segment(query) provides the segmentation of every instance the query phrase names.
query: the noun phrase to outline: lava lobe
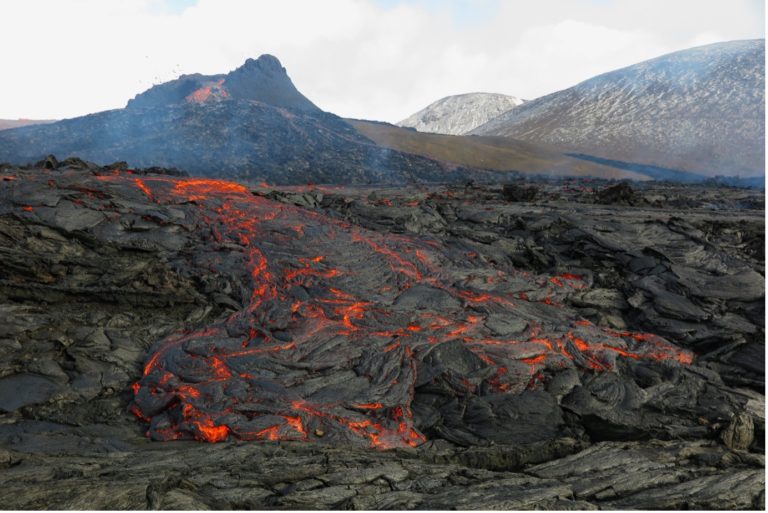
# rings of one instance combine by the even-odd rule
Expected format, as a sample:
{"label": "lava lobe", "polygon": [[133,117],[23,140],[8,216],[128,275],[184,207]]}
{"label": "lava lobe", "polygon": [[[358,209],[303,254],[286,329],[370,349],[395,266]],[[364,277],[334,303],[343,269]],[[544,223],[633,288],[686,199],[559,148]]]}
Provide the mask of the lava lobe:
{"label": "lava lobe", "polygon": [[692,355],[651,334],[603,330],[573,316],[559,302],[564,293],[587,286],[580,275],[537,276],[524,272],[510,274],[499,271],[478,281],[464,253],[431,240],[377,234],[319,214],[258,197],[240,184],[219,180],[152,176],[140,177],[118,172],[96,178],[103,189],[92,193],[108,195],[110,187],[130,185],[159,207],[185,212],[187,230],[193,230],[205,243],[186,257],[195,268],[221,278],[227,287],[239,288],[240,304],[230,305],[231,315],[198,329],[176,333],[156,343],[147,358],[142,378],[134,384],[131,411],[149,425],[148,434],[154,440],[191,439],[218,442],[232,437],[243,440],[320,440],[386,448],[420,445],[427,438],[415,428],[412,406],[415,390],[436,381],[449,384],[456,396],[515,394],[538,389],[554,374],[572,367],[599,372],[613,369],[617,358],[692,361]]}

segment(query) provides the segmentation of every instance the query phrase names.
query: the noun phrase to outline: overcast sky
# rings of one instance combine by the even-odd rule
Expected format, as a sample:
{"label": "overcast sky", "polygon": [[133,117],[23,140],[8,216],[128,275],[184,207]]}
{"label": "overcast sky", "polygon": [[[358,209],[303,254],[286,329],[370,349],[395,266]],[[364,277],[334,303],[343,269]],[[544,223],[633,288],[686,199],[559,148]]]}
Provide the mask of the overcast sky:
{"label": "overcast sky", "polygon": [[344,116],[396,122],[443,96],[476,91],[505,93],[529,100],[573,85],[594,75],[680,49],[714,42],[765,37],[765,16],[763,0],[264,0],[1,0],[2,68],[0,87],[0,118],[65,118],[124,106],[127,100],[156,83],[173,79],[184,73],[222,73],[238,67],[247,58],[270,52],[280,59],[299,90],[322,109]]}

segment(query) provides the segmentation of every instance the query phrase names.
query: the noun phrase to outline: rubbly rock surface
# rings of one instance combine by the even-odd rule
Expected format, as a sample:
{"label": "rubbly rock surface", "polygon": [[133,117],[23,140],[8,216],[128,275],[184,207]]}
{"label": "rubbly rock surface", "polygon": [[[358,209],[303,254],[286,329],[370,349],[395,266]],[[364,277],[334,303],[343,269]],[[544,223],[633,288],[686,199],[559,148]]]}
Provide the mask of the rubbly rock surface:
{"label": "rubbly rock surface", "polygon": [[508,197],[500,187],[350,188],[324,187],[274,188],[148,172],[90,166],[75,161],[32,169],[4,168],[0,177],[0,308],[6,321],[0,328],[0,495],[6,507],[21,508],[459,509],[758,508],[763,504],[764,371],[763,278],[761,194],[736,189],[649,187],[634,191],[633,207],[597,205],[603,184],[538,183],[534,203]]}

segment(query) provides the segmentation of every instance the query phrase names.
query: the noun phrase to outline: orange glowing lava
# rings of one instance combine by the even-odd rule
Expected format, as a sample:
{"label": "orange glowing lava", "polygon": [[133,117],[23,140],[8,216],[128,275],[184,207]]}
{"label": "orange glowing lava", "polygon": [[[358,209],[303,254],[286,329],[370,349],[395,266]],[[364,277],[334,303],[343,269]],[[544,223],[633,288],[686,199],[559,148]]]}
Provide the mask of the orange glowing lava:
{"label": "orange glowing lava", "polygon": [[[527,293],[503,292],[510,277],[501,271],[483,280],[482,290],[446,277],[438,262],[445,262],[447,253],[439,242],[376,234],[321,215],[252,195],[246,186],[223,180],[113,174],[96,177],[104,188],[122,180],[128,182],[153,203],[172,206],[195,218],[196,227],[215,249],[211,255],[192,255],[216,277],[220,269],[240,271],[231,287],[238,290],[238,309],[200,329],[175,334],[155,344],[146,362],[142,379],[134,385],[133,413],[148,423],[152,439],[195,439],[216,443],[232,438],[247,440],[297,440],[344,439],[379,448],[417,446],[426,440],[416,429],[411,410],[418,359],[440,344],[459,341],[494,371],[484,385],[496,393],[520,393],[522,389],[540,387],[551,373],[570,365],[590,373],[611,370],[616,358],[691,362],[694,356],[653,335],[602,330],[587,321],[567,319],[562,300],[565,294],[587,286],[580,276],[566,273],[544,278],[521,273],[514,278],[529,280],[531,297],[546,297],[541,303],[518,305],[509,298],[527,299]],[[312,402],[290,395],[307,380],[336,368],[355,373],[362,388],[369,382],[371,395],[356,394]],[[513,336],[498,336],[489,327],[491,318],[517,319],[520,305],[549,310],[555,318],[566,319],[560,327],[529,321],[529,327]],[[449,296],[459,308],[447,311],[394,308],[397,297],[420,283]],[[390,364],[391,374],[375,382],[375,370],[357,368],[363,354],[380,356]],[[372,285],[361,278],[361,269],[370,267],[380,274]],[[457,385],[475,394],[478,382],[465,379]],[[407,390],[396,403],[388,398],[388,390]],[[213,92],[197,90],[193,101],[206,101]],[[329,352],[336,346],[346,348],[337,354]],[[463,257],[452,265],[468,264]],[[263,371],[275,367],[282,372]]]}
{"label": "orange glowing lava", "polygon": [[223,86],[225,79],[221,79],[216,82],[202,87],[189,94],[186,98],[187,101],[193,103],[203,103],[215,98],[225,98],[229,96],[229,94]]}

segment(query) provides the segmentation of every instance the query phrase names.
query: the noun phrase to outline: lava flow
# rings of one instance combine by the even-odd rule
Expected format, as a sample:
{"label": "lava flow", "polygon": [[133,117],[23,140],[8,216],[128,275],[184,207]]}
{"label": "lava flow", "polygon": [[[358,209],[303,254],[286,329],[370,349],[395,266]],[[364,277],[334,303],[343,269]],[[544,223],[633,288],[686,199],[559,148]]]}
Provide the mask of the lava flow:
{"label": "lava flow", "polygon": [[224,79],[220,79],[219,81],[213,82],[194,91],[186,97],[187,102],[194,103],[204,103],[213,98],[226,98],[230,95],[224,87]]}
{"label": "lava flow", "polygon": [[[411,408],[417,387],[448,374],[457,396],[477,394],[517,394],[539,387],[559,371],[573,366],[590,373],[614,369],[617,359],[691,361],[692,355],[653,335],[607,331],[575,317],[561,302],[570,291],[588,287],[577,274],[563,274],[552,277],[498,272],[482,280],[483,288],[477,288],[464,252],[428,240],[384,236],[311,212],[252,195],[246,187],[226,181],[117,174],[98,177],[105,189],[130,182],[137,197],[186,220],[183,228],[203,241],[184,258],[216,279],[222,288],[229,290],[229,313],[199,329],[177,333],[156,343],[147,358],[142,379],[134,385],[133,412],[149,425],[148,436],[157,440],[192,439],[219,442],[233,437],[242,440],[320,440],[385,448],[420,445],[426,438],[416,429]],[[477,360],[472,373],[433,365],[430,376],[423,370],[446,343]],[[170,223],[171,215],[162,214],[154,222]],[[520,293],[521,279],[529,286]]]}

